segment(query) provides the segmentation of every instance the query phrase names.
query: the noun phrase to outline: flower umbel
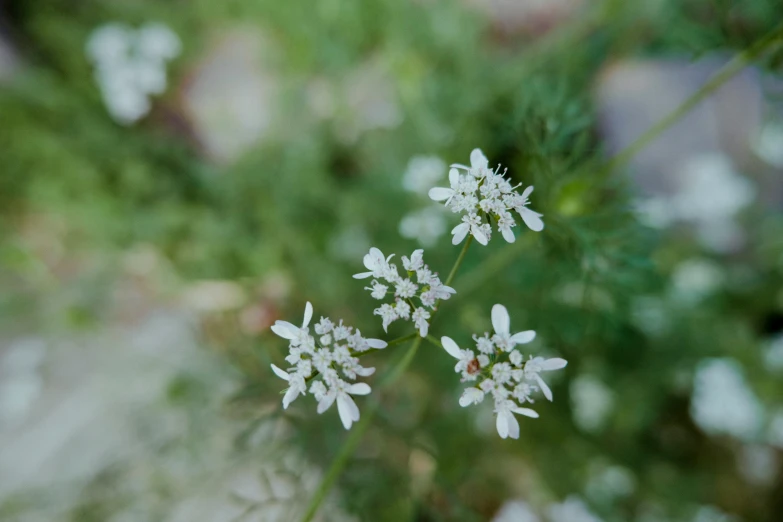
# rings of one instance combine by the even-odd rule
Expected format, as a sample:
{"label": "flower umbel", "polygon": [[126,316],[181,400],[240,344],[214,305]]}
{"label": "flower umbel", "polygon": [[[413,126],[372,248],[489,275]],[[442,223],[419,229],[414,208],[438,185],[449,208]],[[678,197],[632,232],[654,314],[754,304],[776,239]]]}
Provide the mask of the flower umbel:
{"label": "flower umbel", "polygon": [[336,400],[339,416],[345,428],[349,430],[352,424],[360,419],[359,409],[350,395],[368,395],[372,389],[365,383],[350,383],[360,376],[370,376],[375,372],[375,368],[363,368],[355,355],[371,349],[382,349],[388,345],[383,340],[363,338],[359,330],[342,324],[342,319],[337,325],[324,316],[314,327],[317,339],[311,335],[308,327],[313,315],[312,304],[307,302],[302,326],[298,327],[290,322],[278,320],[271,328],[274,333],[289,341],[289,354],[285,360],[292,366],[286,371],[273,364],[271,366],[274,373],[289,383],[289,387],[284,395],[283,404],[284,409],[300,395],[306,395],[308,382],[310,382],[309,390],[318,402],[317,411],[320,414],[328,410]]}
{"label": "flower umbel", "polygon": [[459,401],[460,405],[464,407],[482,402],[486,395],[491,395],[494,400],[496,417],[496,427],[501,438],[511,437],[515,439],[519,437],[519,425],[514,414],[536,418],[540,415],[531,409],[522,407],[526,403],[533,403],[532,393],[540,390],[548,400],[552,401],[552,394],[550,389],[540,376],[541,371],[550,371],[564,368],[568,362],[563,359],[555,358],[531,357],[526,362],[521,353],[516,350],[516,345],[530,343],[535,337],[535,331],[524,331],[510,335],[510,320],[506,307],[497,303],[492,309],[491,317],[495,333],[491,336],[485,332],[483,337],[474,336],[478,356],[471,350],[462,350],[450,337],[444,336],[440,339],[444,349],[458,361],[455,367],[455,372],[460,373],[462,382],[475,382],[476,384],[465,389]]}
{"label": "flower umbel", "polygon": [[[372,297],[379,300],[384,299],[389,292],[394,294],[394,304],[384,303],[372,313],[381,317],[385,332],[391,323],[399,319],[411,320],[422,338],[428,335],[430,313],[427,308],[435,311],[438,301],[449,299],[456,291],[452,288],[442,284],[437,274],[430,271],[429,267],[423,263],[423,249],[414,250],[410,258],[402,256],[402,264],[405,275],[400,277],[397,265],[390,262],[393,256],[384,257],[382,252],[376,248],[371,248],[369,253],[364,256],[364,265],[370,271],[353,275],[357,279],[373,278],[370,286],[364,288],[370,291]],[[379,280],[384,280],[388,284],[383,284]],[[419,300],[419,305],[414,301]]]}
{"label": "flower umbel", "polygon": [[542,231],[544,227],[541,214],[527,208],[528,198],[533,190],[533,186],[528,186],[520,195],[516,190],[519,186],[512,186],[505,176],[506,171],[500,172],[500,165],[493,171],[488,168],[488,161],[480,149],[474,149],[470,154],[471,166],[456,164],[452,165],[449,174],[450,188],[436,187],[429,191],[430,198],[435,201],[445,201],[446,207],[455,213],[463,213],[462,223],[456,226],[452,231],[452,243],[456,245],[462,242],[469,232],[481,245],[486,245],[490,239],[492,230],[491,223],[494,219],[498,230],[507,242],[512,243],[516,240],[512,228],[517,224],[510,210],[516,211],[531,231]]}

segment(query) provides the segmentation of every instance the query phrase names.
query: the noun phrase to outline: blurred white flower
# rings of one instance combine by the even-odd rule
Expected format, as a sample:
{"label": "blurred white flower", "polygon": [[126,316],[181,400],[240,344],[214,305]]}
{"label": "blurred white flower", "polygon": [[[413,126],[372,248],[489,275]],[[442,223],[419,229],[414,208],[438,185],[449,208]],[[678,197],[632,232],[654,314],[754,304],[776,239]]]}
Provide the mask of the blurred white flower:
{"label": "blurred white flower", "polygon": [[501,438],[519,438],[519,425],[514,413],[537,419],[538,413],[530,409],[521,407],[524,403],[533,403],[532,393],[540,390],[549,401],[553,399],[551,390],[539,374],[543,371],[552,371],[564,368],[568,364],[564,359],[556,358],[531,357],[526,362],[519,351],[515,350],[516,345],[530,343],[537,335],[531,330],[510,334],[510,318],[507,310],[503,305],[495,304],[490,312],[495,333],[492,337],[486,332],[483,337],[473,336],[476,343],[476,350],[480,355],[476,356],[473,350],[462,350],[454,340],[446,336],[440,337],[444,350],[458,361],[455,367],[455,373],[461,373],[461,382],[475,382],[474,386],[466,388],[459,400],[459,404],[464,407],[482,402],[486,395],[491,395],[495,403],[496,428]]}
{"label": "blurred white flower", "polygon": [[602,522],[602,520],[591,512],[583,501],[578,497],[574,496],[570,496],[563,502],[550,505],[548,510],[549,522]]}
{"label": "blurred white flower", "polygon": [[779,462],[776,451],[772,447],[758,444],[749,444],[743,446],[740,450],[737,456],[737,465],[740,472],[744,479],[750,483],[757,486],[768,486],[773,482],[777,474]]}
{"label": "blurred white flower", "polygon": [[783,123],[779,122],[770,122],[763,126],[763,127],[752,144],[754,150],[759,157],[770,165],[783,169]]}
{"label": "blurred white flower", "polygon": [[528,503],[522,500],[511,500],[505,502],[494,516],[491,522],[538,522],[541,520],[530,507]]}
{"label": "blurred white flower", "polygon": [[766,368],[771,372],[778,372],[783,371],[783,332],[774,337],[769,341],[764,353],[764,363]]}
{"label": "blurred white flower", "polygon": [[593,376],[585,374],[579,376],[571,382],[570,391],[573,419],[575,424],[584,431],[593,433],[602,429],[614,408],[615,399],[614,394],[603,382]]}
{"label": "blurred white flower", "polygon": [[764,414],[763,407],[752,391],[747,385],[739,365],[735,360],[727,358],[721,359],[704,359],[697,367],[694,379],[690,411],[692,419],[702,430],[711,435],[729,435],[739,439],[749,441],[754,439],[760,430]]}
{"label": "blurred white flower", "polygon": [[671,290],[673,298],[686,304],[693,305],[714,293],[724,285],[726,279],[726,275],[718,264],[710,260],[704,259],[691,259],[680,263],[675,268],[672,274],[672,286]]}
{"label": "blurred white flower", "polygon": [[109,113],[117,122],[125,125],[132,124],[148,113],[151,107],[149,95],[163,93],[167,87],[166,70],[166,61],[174,58],[180,53],[181,45],[176,34],[163,24],[155,23],[147,24],[137,31],[123,24],[111,23],[96,28],[89,37],[86,46],[87,57],[93,62],[95,69],[94,75]]}
{"label": "blurred white flower", "polygon": [[652,296],[640,296],[633,299],[631,306],[631,319],[634,325],[645,333],[653,336],[665,334],[671,329],[671,318],[667,307],[663,300],[658,297]]}
{"label": "blurred white flower", "polygon": [[436,207],[429,207],[414,211],[404,216],[400,222],[399,227],[399,232],[403,237],[416,240],[424,247],[431,247],[446,231],[446,220],[440,208]]}
{"label": "blurred white flower", "polygon": [[[491,219],[495,220],[498,230],[506,241],[512,244],[516,239],[511,229],[517,225],[510,210],[517,212],[527,226],[534,231],[541,231],[544,227],[542,215],[527,208],[528,199],[534,188],[529,185],[520,195],[516,190],[519,186],[513,186],[505,177],[505,171],[501,173],[499,165],[495,171],[488,169],[488,160],[480,149],[474,149],[470,155],[471,166],[456,164],[452,165],[449,174],[450,187],[434,187],[429,190],[429,197],[435,201],[444,201],[446,207],[453,212],[463,214],[463,222],[452,230],[453,237],[452,241],[454,245],[461,243],[469,233],[481,244],[486,245],[491,237]],[[486,216],[487,223],[483,222]]]}
{"label": "blurred white flower", "polygon": [[313,327],[319,339],[310,335],[309,327],[313,313],[312,305],[307,301],[301,328],[287,321],[277,321],[271,328],[275,334],[289,341],[289,353],[286,360],[291,366],[287,372],[272,363],[271,368],[277,376],[288,382],[289,386],[283,398],[284,410],[300,395],[306,395],[310,384],[309,391],[318,402],[317,413],[321,414],[326,411],[336,402],[339,416],[346,430],[360,418],[359,410],[351,395],[368,395],[372,389],[365,383],[349,383],[359,376],[370,376],[376,369],[362,367],[356,355],[372,349],[384,349],[388,344],[381,340],[362,337],[360,331],[345,325],[341,321],[337,324],[324,317]]}
{"label": "blurred white flower", "polygon": [[686,222],[694,225],[700,241],[704,246],[714,251],[723,253],[734,250],[743,242],[743,232],[735,220],[735,216],[755,200],[756,188],[752,181],[736,172],[729,158],[719,153],[712,153],[693,156],[681,166],[678,178],[679,185],[672,196],[658,196],[637,201],[637,211],[641,220],[648,225],[657,228],[665,228],[676,222]]}
{"label": "blurred white flower", "polygon": [[717,507],[708,505],[706,506],[700,506],[696,512],[691,522],[740,522],[737,518],[724,512]]}
{"label": "blurred white flower", "polygon": [[626,497],[633,493],[636,487],[636,480],[634,474],[628,469],[622,466],[612,465],[607,466],[602,462],[593,462],[590,466],[590,474],[585,489],[586,495],[593,500],[599,502],[612,502],[617,498]]}
{"label": "blurred white flower", "polygon": [[402,184],[404,189],[408,191],[424,195],[433,187],[436,182],[442,178],[446,170],[446,164],[442,159],[436,156],[415,156],[411,158],[403,175]]}

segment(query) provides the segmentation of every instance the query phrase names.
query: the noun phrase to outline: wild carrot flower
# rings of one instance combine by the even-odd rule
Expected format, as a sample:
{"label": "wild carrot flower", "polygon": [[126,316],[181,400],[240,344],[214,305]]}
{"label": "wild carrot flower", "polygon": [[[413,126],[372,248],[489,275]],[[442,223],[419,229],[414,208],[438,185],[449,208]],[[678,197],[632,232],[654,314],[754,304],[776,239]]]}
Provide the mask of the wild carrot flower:
{"label": "wild carrot flower", "polygon": [[401,277],[398,266],[390,261],[395,255],[386,256],[378,248],[371,248],[369,253],[364,256],[364,265],[370,271],[356,274],[352,277],[359,279],[373,278],[370,286],[364,288],[370,291],[372,298],[380,300],[385,299],[388,293],[393,293],[394,304],[384,303],[372,312],[381,318],[385,332],[391,323],[399,319],[412,320],[421,337],[426,337],[429,327],[430,312],[426,309],[435,310],[439,301],[449,299],[456,291],[452,288],[442,284],[437,274],[432,272],[424,262],[422,249],[415,250],[409,258],[403,255],[401,259],[404,273]]}
{"label": "wild carrot flower", "polygon": [[526,361],[520,352],[516,350],[516,345],[530,343],[535,337],[534,330],[510,334],[510,319],[506,308],[502,305],[495,304],[491,313],[494,335],[485,334],[481,337],[474,336],[478,357],[473,350],[461,349],[454,340],[446,336],[441,337],[442,345],[446,352],[458,361],[455,367],[455,372],[460,373],[462,382],[471,382],[476,384],[465,389],[459,401],[460,405],[464,407],[482,402],[487,395],[491,395],[493,400],[497,431],[502,438],[510,437],[515,439],[519,437],[519,425],[514,414],[537,418],[538,414],[533,410],[521,406],[527,403],[533,403],[532,394],[539,389],[550,402],[553,397],[550,389],[540,376],[540,372],[557,370],[566,366],[567,362],[560,358],[531,357]]}
{"label": "wild carrot flower", "polygon": [[452,244],[460,244],[469,233],[482,245],[486,245],[490,239],[492,230],[491,224],[494,220],[498,230],[507,242],[512,243],[516,240],[512,228],[517,224],[510,210],[515,211],[530,229],[537,232],[544,229],[542,215],[528,208],[529,199],[534,187],[528,186],[520,195],[516,190],[519,186],[512,186],[505,176],[506,171],[500,172],[500,165],[493,171],[488,168],[488,161],[480,149],[474,149],[470,154],[471,166],[453,164],[449,172],[449,187],[434,187],[429,192],[430,198],[435,201],[444,201],[447,208],[453,212],[463,214],[462,222],[452,230]]}
{"label": "wild carrot flower", "polygon": [[352,423],[358,421],[360,416],[358,408],[351,395],[368,395],[372,389],[365,383],[350,383],[360,376],[366,377],[374,374],[375,368],[366,368],[360,365],[357,355],[370,349],[383,349],[388,345],[385,341],[363,337],[359,330],[343,324],[342,319],[336,324],[328,318],[323,317],[313,326],[317,339],[310,334],[309,326],[313,313],[312,304],[307,302],[302,327],[297,326],[289,322],[278,320],[271,328],[275,334],[289,341],[289,353],[285,360],[291,367],[286,371],[272,364],[274,374],[290,383],[282,401],[284,409],[300,395],[306,395],[308,390],[318,402],[317,411],[320,415],[327,410],[336,402],[340,418],[345,428],[350,429]]}

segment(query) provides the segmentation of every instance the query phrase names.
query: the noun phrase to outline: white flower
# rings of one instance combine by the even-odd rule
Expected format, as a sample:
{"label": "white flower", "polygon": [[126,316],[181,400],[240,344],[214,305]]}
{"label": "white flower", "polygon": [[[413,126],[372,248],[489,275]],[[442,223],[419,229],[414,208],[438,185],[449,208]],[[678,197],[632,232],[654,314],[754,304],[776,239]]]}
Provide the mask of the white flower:
{"label": "white flower", "polygon": [[535,411],[520,406],[527,402],[532,402],[531,395],[534,391],[541,390],[547,399],[552,400],[552,392],[540,376],[540,372],[561,369],[568,363],[562,358],[531,357],[525,362],[522,354],[515,349],[516,345],[530,342],[535,338],[535,332],[529,331],[510,335],[510,319],[504,306],[497,304],[492,309],[492,322],[496,332],[491,338],[485,333],[483,337],[473,335],[479,354],[477,358],[472,350],[462,350],[453,339],[447,336],[441,337],[441,343],[445,351],[458,361],[455,367],[456,373],[461,373],[462,381],[479,381],[476,385],[465,389],[459,401],[460,405],[464,407],[483,401],[484,395],[491,394],[495,403],[496,423],[499,435],[503,438],[519,438],[519,426],[514,414],[519,414],[535,418],[539,417]]}
{"label": "white flower", "polygon": [[493,171],[488,168],[488,160],[478,148],[471,152],[471,166],[454,164],[449,172],[449,187],[435,187],[429,190],[429,197],[435,201],[442,201],[448,209],[455,213],[464,213],[463,222],[452,230],[452,243],[456,245],[462,242],[469,232],[481,245],[486,245],[491,237],[491,224],[482,222],[484,217],[495,220],[499,231],[507,242],[512,243],[516,240],[512,229],[516,223],[510,211],[516,211],[530,230],[537,231],[543,230],[542,214],[533,211],[528,208],[530,195],[534,187],[528,186],[520,195],[505,177],[505,172]]}
{"label": "white flower", "polygon": [[372,277],[379,279],[392,279],[392,282],[396,282],[396,278],[392,274],[396,274],[396,270],[392,273],[389,263],[394,254],[384,258],[383,254],[379,249],[372,247],[369,252],[364,256],[363,261],[364,265],[370,272],[359,273],[352,276],[356,279],[362,279]]}
{"label": "white flower", "polygon": [[344,382],[341,382],[325,394],[318,404],[317,411],[320,414],[328,410],[336,399],[339,416],[346,430],[350,429],[353,422],[359,421],[360,415],[358,407],[350,395],[368,395],[371,391],[370,387],[364,383],[358,383],[350,385]]}
{"label": "white flower", "polygon": [[462,395],[459,400],[460,406],[465,407],[472,404],[477,404],[483,401],[484,397],[484,392],[477,388],[473,387],[469,387],[464,390]]}
{"label": "white flower", "polygon": [[561,503],[551,505],[549,509],[549,520],[552,522],[602,522],[600,518],[591,513],[585,503],[579,497],[571,496]]}
{"label": "white flower", "polygon": [[497,346],[504,351],[510,351],[518,344],[526,344],[533,341],[536,335],[535,331],[525,331],[517,333],[513,335],[510,334],[510,318],[507,310],[503,305],[497,304],[493,306],[491,313],[492,323],[495,330],[495,334],[492,338],[492,342]]}
{"label": "white flower", "polygon": [[532,418],[538,418],[539,414],[530,409],[517,406],[512,400],[496,401],[495,412],[497,416],[496,421],[496,426],[499,436],[504,439],[508,437],[515,439],[519,439],[519,426],[518,422],[514,416],[514,413],[526,416]]}
{"label": "white flower", "polygon": [[[435,309],[439,301],[449,299],[456,291],[452,288],[442,284],[438,276],[432,272],[424,262],[422,249],[415,250],[409,257],[401,256],[403,267],[408,276],[416,275],[416,283],[409,277],[400,278],[397,265],[391,262],[393,255],[386,257],[376,248],[371,248],[369,253],[364,256],[364,266],[371,271],[353,275],[357,279],[375,277],[370,287],[365,287],[374,299],[382,299],[386,297],[390,285],[394,286],[395,303],[384,303],[374,310],[373,314],[381,317],[384,330],[388,332],[388,326],[397,319],[411,320],[422,337],[427,336],[430,314],[425,308]],[[422,306],[414,304],[417,298]],[[383,284],[377,280],[384,280],[388,285]]]}
{"label": "white flower", "polygon": [[[298,327],[286,321],[278,321],[271,327],[274,333],[289,341],[289,354],[285,360],[294,367],[286,371],[273,364],[271,368],[276,375],[287,382],[289,386],[283,398],[283,406],[285,410],[299,395],[307,395],[307,380],[321,378],[310,383],[310,392],[318,402],[317,413],[323,413],[337,400],[339,417],[347,430],[359,417],[359,410],[350,395],[365,395],[370,393],[370,387],[364,383],[350,383],[340,377],[338,371],[342,372],[346,379],[355,380],[357,376],[371,376],[376,369],[360,366],[358,358],[354,355],[372,349],[384,349],[388,343],[378,339],[364,338],[359,331],[343,324],[342,319],[336,327],[330,319],[322,317],[319,323],[315,325],[315,332],[320,335],[317,345],[308,328],[313,313],[312,304],[307,302],[302,326]],[[347,340],[347,345],[336,343]],[[313,370],[319,372],[314,375]]]}
{"label": "white flower", "polygon": [[402,184],[405,190],[421,194],[426,194],[431,187],[442,177],[446,169],[446,165],[444,161],[436,156],[414,156],[409,162],[403,177]]}
{"label": "white flower", "polygon": [[382,284],[377,281],[372,281],[372,287],[365,287],[365,289],[371,290],[371,296],[375,299],[383,299],[388,291],[388,286]]}
{"label": "white flower", "polygon": [[567,361],[561,358],[555,358],[545,359],[541,357],[531,358],[525,365],[524,370],[525,377],[535,381],[547,399],[551,402],[553,398],[551,390],[543,380],[540,375],[540,371],[552,371],[562,369],[567,365]]}
{"label": "white flower", "polygon": [[430,317],[430,313],[423,308],[416,308],[411,317],[413,321],[416,328],[418,329],[420,337],[427,337],[429,325],[428,320]]}

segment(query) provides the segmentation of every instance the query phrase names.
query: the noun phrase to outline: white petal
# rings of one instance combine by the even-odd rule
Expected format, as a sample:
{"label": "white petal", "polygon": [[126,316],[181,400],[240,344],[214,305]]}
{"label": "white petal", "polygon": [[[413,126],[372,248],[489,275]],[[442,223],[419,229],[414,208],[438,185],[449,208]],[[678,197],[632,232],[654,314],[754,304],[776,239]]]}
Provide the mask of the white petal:
{"label": "white petal", "polygon": [[496,422],[496,426],[499,436],[504,439],[508,437],[509,432],[508,417],[512,415],[506,412],[502,412],[497,415]]}
{"label": "white petal", "polygon": [[501,233],[502,233],[503,238],[509,243],[514,243],[515,241],[515,236],[511,228],[504,228]]}
{"label": "white petal", "polygon": [[357,375],[366,377],[374,374],[376,370],[373,366],[369,368],[358,368],[353,371],[355,371]]}
{"label": "white petal", "polygon": [[451,294],[455,294],[457,293],[455,289],[451,287],[443,285],[441,285],[440,288],[445,291]]}
{"label": "white petal", "polygon": [[452,243],[454,245],[461,243],[467,235],[470,229],[470,225],[466,223],[461,223],[463,224],[458,225],[453,229],[451,233],[453,234]]}
{"label": "white petal", "polygon": [[450,338],[446,336],[442,336],[441,341],[443,347],[447,352],[448,354],[457,359],[461,359],[461,351],[457,344]]}
{"label": "white petal", "polygon": [[472,151],[470,155],[471,167],[476,168],[486,168],[488,164],[488,159],[484,155],[482,151],[478,147]]}
{"label": "white petal", "polygon": [[302,327],[302,328],[306,328],[309,324],[312,318],[313,313],[313,309],[312,304],[308,301],[306,305]]}
{"label": "white petal", "polygon": [[371,277],[373,274],[373,272],[364,272],[366,273],[362,273],[354,274],[353,277],[355,279],[365,279]]}
{"label": "white petal", "polygon": [[517,210],[520,215],[525,223],[532,231],[539,232],[544,229],[544,223],[540,218],[542,215],[529,209],[525,207],[519,207]]}
{"label": "white petal", "polygon": [[287,391],[283,399],[283,408],[286,409],[290,404],[294,400],[299,396],[299,392],[296,388],[292,387],[287,390]]}
{"label": "white petal", "polygon": [[484,399],[484,393],[480,390],[474,387],[469,387],[464,390],[462,395],[459,400],[460,406],[465,407],[480,401]]}
{"label": "white petal", "polygon": [[535,378],[537,382],[539,387],[543,393],[546,398],[551,402],[553,400],[553,396],[551,390],[547,384],[542,379],[539,374],[535,374]]}
{"label": "white petal", "polygon": [[457,169],[452,167],[449,171],[449,176],[448,174],[450,185],[453,187],[458,184],[459,180],[459,173]]}
{"label": "white petal", "polygon": [[356,383],[351,385],[348,389],[348,393],[355,395],[368,395],[371,391],[370,386],[365,383]]}
{"label": "white petal", "polygon": [[526,416],[532,418],[538,418],[539,414],[533,410],[527,408],[513,407],[512,410],[515,413]]}
{"label": "white petal", "polygon": [[274,373],[279,377],[287,381],[289,380],[289,374],[275,365],[271,363],[271,367]]}
{"label": "white petal", "polygon": [[526,187],[523,192],[521,196],[523,197],[521,198],[526,198],[533,192],[534,188],[531,184],[530,186]]}
{"label": "white petal", "polygon": [[419,334],[422,338],[427,336],[428,334],[429,323],[425,321],[419,326]]}
{"label": "white petal", "polygon": [[564,368],[567,364],[567,360],[560,358],[550,358],[541,363],[542,370],[549,371],[558,370]]}
{"label": "white petal", "polygon": [[513,415],[509,414],[507,420],[509,431],[509,437],[513,439],[519,439],[520,429],[519,424],[517,420]]}
{"label": "white petal", "polygon": [[480,244],[486,246],[488,243],[488,239],[486,235],[480,230],[476,228],[472,227],[471,229],[471,233]]}
{"label": "white petal", "polygon": [[385,341],[377,339],[366,339],[368,346],[372,348],[378,349],[382,349],[387,347],[389,345]]}
{"label": "white petal", "polygon": [[510,318],[507,309],[502,304],[495,304],[491,311],[491,316],[492,324],[496,333],[508,335],[510,328]]}
{"label": "white petal", "polygon": [[510,339],[512,343],[519,344],[525,344],[531,342],[535,339],[536,335],[535,331],[529,330],[531,331],[525,331],[514,334]]}
{"label": "white petal", "polygon": [[334,402],[336,398],[336,393],[332,392],[328,392],[317,405],[317,413],[321,414],[330,408]]}
{"label": "white petal", "polygon": [[349,397],[345,394],[341,394],[337,399],[337,406],[339,415],[342,422],[346,430],[350,429],[353,422],[351,411],[350,407],[345,397]]}
{"label": "white petal", "polygon": [[289,322],[285,321],[278,320],[271,328],[274,333],[283,338],[290,340],[295,338],[298,336],[300,329],[296,326]]}
{"label": "white petal", "polygon": [[430,198],[435,201],[442,201],[447,199],[452,196],[453,196],[454,192],[452,189],[441,187],[434,187],[429,190],[428,194]]}
{"label": "white petal", "polygon": [[384,259],[384,256],[381,250],[376,247],[371,247],[369,253],[370,256],[375,259],[379,261]]}

